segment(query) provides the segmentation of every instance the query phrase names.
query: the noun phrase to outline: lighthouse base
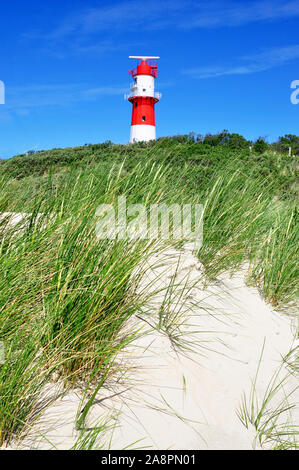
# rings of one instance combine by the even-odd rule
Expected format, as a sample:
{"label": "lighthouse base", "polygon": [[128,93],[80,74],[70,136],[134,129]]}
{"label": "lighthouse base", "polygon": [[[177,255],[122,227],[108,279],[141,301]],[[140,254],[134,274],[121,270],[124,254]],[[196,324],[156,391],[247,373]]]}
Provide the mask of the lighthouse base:
{"label": "lighthouse base", "polygon": [[133,125],[131,126],[130,137],[130,143],[145,141],[155,140],[156,138],[156,131],[155,126],[151,125]]}

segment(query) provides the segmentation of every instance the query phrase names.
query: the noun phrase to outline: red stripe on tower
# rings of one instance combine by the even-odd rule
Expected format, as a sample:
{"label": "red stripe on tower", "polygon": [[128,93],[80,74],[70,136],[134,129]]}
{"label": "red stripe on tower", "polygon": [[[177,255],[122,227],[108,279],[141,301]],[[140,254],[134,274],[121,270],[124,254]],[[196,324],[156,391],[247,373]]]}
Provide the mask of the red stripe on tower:
{"label": "red stripe on tower", "polygon": [[157,76],[157,60],[159,57],[146,56],[142,57],[136,56],[130,56],[130,58],[135,58],[138,60],[137,67],[129,72],[132,76],[134,81],[131,85],[131,93],[124,96],[132,103],[132,114],[130,138],[130,142],[147,141],[152,140],[156,138],[155,121],[155,105],[159,100],[162,94],[155,92],[154,87],[155,89],[154,81]]}

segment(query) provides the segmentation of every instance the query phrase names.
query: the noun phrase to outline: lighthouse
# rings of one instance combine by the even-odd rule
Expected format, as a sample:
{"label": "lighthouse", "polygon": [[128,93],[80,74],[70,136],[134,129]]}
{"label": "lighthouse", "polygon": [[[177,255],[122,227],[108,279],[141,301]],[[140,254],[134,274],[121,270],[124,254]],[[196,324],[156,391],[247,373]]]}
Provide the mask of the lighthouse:
{"label": "lighthouse", "polygon": [[133,77],[133,81],[130,87],[131,92],[125,95],[125,99],[128,99],[132,104],[132,114],[130,136],[130,143],[144,141],[148,141],[156,139],[155,119],[155,105],[161,97],[161,93],[155,92],[155,78],[157,78],[157,60],[160,58],[156,56],[128,56],[132,59],[137,59],[137,66],[134,70],[129,70],[129,74]]}

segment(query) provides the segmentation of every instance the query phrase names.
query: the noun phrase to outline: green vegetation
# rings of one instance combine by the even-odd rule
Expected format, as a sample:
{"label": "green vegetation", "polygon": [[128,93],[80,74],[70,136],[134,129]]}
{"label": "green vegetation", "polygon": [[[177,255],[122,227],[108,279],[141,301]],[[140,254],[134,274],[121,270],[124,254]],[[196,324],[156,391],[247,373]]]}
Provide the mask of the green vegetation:
{"label": "green vegetation", "polygon": [[[277,394],[283,389],[289,377],[299,370],[293,370],[289,371],[281,379],[281,373],[283,366],[283,362],[271,378],[266,388],[263,398],[260,404],[257,395],[257,385],[261,362],[264,351],[265,343],[264,342],[255,377],[248,397],[244,394],[240,408],[238,412],[238,416],[248,430],[249,423],[254,426],[257,432],[256,441],[263,447],[273,448],[275,450],[281,450],[298,449],[298,431],[297,426],[292,424],[292,416],[291,412],[296,406],[296,402],[292,403],[295,398],[294,393],[297,387],[283,394],[283,397],[277,399]],[[289,356],[295,352],[295,350],[291,350],[288,354]],[[285,357],[282,361],[286,362],[289,357]]]}
{"label": "green vegetation", "polygon": [[[298,157],[290,158],[286,152],[280,153],[273,147],[258,141],[251,152],[247,141],[241,136],[224,132],[214,136],[180,136],[159,139],[155,142],[126,145],[101,144],[39,152],[33,155],[21,155],[0,163],[0,212],[28,212],[28,223],[22,221],[12,227],[9,216],[0,220],[0,340],[4,342],[6,359],[0,367],[0,445],[19,435],[42,411],[39,402],[42,389],[50,380],[54,372],[63,380],[66,390],[78,382],[85,384],[87,397],[94,383],[101,384],[114,372],[114,359],[119,349],[131,339],[134,332],[123,329],[129,317],[138,312],[147,294],[137,294],[129,281],[136,267],[158,247],[147,241],[99,240],[95,234],[95,211],[100,203],[116,203],[118,195],[126,195],[128,203],[141,203],[147,205],[159,202],[204,203],[204,243],[197,255],[205,267],[207,279],[214,279],[220,272],[237,270],[245,261],[249,263],[248,282],[258,286],[265,299],[277,307],[294,304],[298,298],[297,284],[298,274]],[[294,152],[298,154],[298,137],[292,136]],[[282,139],[277,145],[286,145]]]}

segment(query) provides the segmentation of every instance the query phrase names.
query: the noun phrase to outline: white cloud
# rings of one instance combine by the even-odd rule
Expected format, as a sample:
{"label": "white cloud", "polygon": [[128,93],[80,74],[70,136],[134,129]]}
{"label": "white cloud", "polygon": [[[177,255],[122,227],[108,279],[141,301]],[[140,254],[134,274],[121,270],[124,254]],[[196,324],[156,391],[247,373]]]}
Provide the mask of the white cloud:
{"label": "white cloud", "polygon": [[[118,50],[136,50],[150,45],[143,40],[145,32],[164,30],[178,30],[182,32],[193,29],[236,27],[255,22],[268,21],[277,21],[299,17],[299,0],[239,0],[150,0],[146,2],[142,0],[131,0],[112,3],[107,0],[107,4],[92,8],[87,6],[79,10],[74,11],[63,19],[56,27],[50,31],[29,32],[22,35],[24,40],[40,40],[42,46],[46,51],[59,58],[69,55],[91,54],[97,56]],[[130,40],[123,40],[124,34],[131,33]],[[143,34],[138,34],[141,30]]]}
{"label": "white cloud", "polygon": [[200,1],[192,0],[179,1],[175,0],[167,0],[163,1],[153,0],[146,2],[139,0],[131,0],[97,8],[84,8],[80,13],[74,14],[65,19],[59,26],[45,37],[52,40],[60,40],[71,35],[89,35],[100,32],[107,32],[138,31],[138,27],[142,26],[143,30],[162,29],[173,27],[181,29],[226,27],[227,26],[238,26],[253,22],[285,19],[299,16],[299,0],[257,0],[253,2],[246,0],[241,2],[236,0],[204,0]]}
{"label": "white cloud", "polygon": [[182,71],[183,74],[191,76],[191,77],[200,79],[230,75],[241,75],[259,72],[271,69],[272,68],[286,64],[294,60],[299,59],[299,45],[294,45],[278,48],[273,48],[256,54],[244,56],[238,59],[239,64],[232,66],[231,65],[225,66],[197,67]]}
{"label": "white cloud", "polygon": [[154,21],[161,19],[166,12],[172,14],[185,8],[190,3],[188,0],[184,3],[177,0],[168,0],[160,2],[156,0],[146,2],[138,0],[133,0],[106,6],[102,6],[98,8],[87,8],[83,10],[78,14],[66,18],[59,26],[46,36],[49,39],[58,40],[72,34],[88,35],[99,32],[106,31],[121,31],[125,30],[138,31],[138,26],[142,25],[150,29],[154,25]]}
{"label": "white cloud", "polygon": [[20,87],[7,87],[6,103],[5,108],[7,110],[17,110],[22,113],[26,112],[30,108],[46,106],[63,106],[78,102],[91,101],[99,99],[105,96],[121,95],[126,91],[126,87],[116,86],[105,86],[96,88],[79,84],[58,84],[54,85],[36,85]]}
{"label": "white cloud", "polygon": [[192,11],[192,16],[180,22],[180,26],[187,29],[194,28],[210,28],[231,26],[239,26],[254,22],[285,19],[299,16],[299,1],[270,0],[254,1],[229,1],[225,2],[212,0],[211,2],[200,2],[199,6]]}

